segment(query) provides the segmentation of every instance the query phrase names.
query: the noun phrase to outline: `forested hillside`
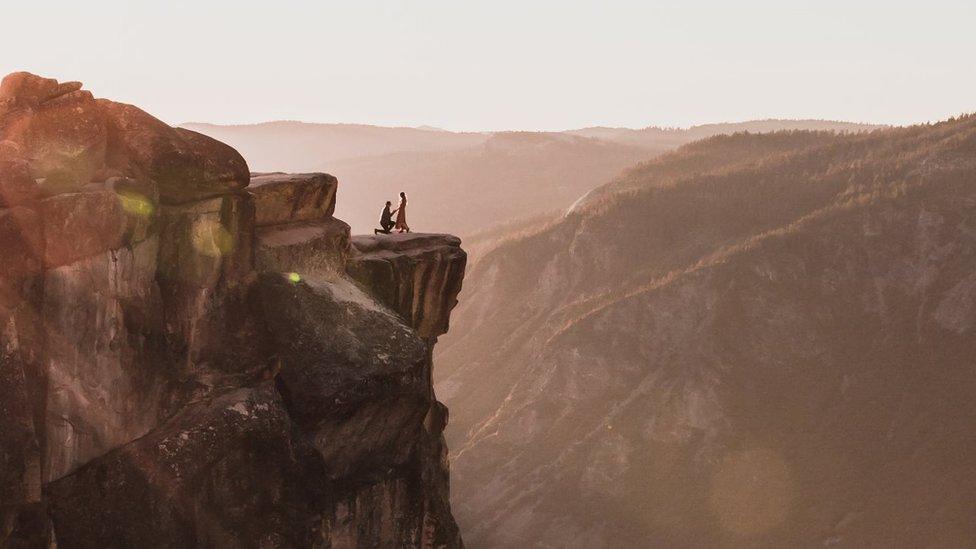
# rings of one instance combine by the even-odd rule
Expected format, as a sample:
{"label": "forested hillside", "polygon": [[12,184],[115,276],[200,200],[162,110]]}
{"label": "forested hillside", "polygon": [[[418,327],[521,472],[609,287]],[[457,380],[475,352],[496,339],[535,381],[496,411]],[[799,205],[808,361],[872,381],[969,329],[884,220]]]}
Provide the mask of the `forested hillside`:
{"label": "forested hillside", "polygon": [[455,409],[449,429],[455,508],[471,545],[646,546],[698,547],[866,545],[965,546],[973,537],[974,489],[968,456],[976,451],[973,359],[976,347],[976,118],[970,116],[937,124],[851,135],[799,132],[715,137],[652,160],[594,193],[563,218],[500,245],[477,263],[465,283],[450,335],[440,342],[438,394]]}

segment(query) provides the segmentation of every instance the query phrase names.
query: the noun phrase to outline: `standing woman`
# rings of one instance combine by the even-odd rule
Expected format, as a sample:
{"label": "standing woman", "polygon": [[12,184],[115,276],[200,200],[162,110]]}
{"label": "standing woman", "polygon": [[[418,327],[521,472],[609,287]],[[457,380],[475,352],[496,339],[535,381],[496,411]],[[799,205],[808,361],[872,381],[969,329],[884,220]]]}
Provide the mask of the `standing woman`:
{"label": "standing woman", "polygon": [[400,192],[400,201],[396,211],[397,213],[396,223],[394,228],[400,233],[406,232],[410,233],[410,229],[406,221],[406,214],[407,198],[404,192]]}

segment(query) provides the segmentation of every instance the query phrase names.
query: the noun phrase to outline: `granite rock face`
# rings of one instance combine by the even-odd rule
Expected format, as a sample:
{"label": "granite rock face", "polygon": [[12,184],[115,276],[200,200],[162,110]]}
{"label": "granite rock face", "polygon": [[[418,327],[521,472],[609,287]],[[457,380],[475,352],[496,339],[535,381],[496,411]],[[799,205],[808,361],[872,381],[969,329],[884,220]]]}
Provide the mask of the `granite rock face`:
{"label": "granite rock face", "polygon": [[246,162],[234,149],[202,134],[170,126],[133,106],[95,98],[78,83],[60,83],[25,73],[14,73],[4,78],[0,85],[0,141],[8,141],[18,148],[21,157],[27,160],[31,174],[48,194],[76,191],[91,183],[104,182],[114,176],[125,176],[140,180],[151,180],[158,189],[160,198],[167,203],[187,202],[244,188],[250,180]]}
{"label": "granite rock face", "polygon": [[460,247],[460,239],[443,235],[407,233],[403,234],[356,236],[352,241],[353,253],[347,265],[348,274],[367,287],[374,288],[380,300],[399,314],[425,338],[434,338],[448,331],[450,312],[457,303],[456,297],[460,289],[467,257]]}
{"label": "granite rock face", "polygon": [[250,176],[246,162],[233,148],[201,134],[180,128],[172,128],[136,107],[99,99],[98,104],[108,118],[108,150],[103,174],[120,174],[141,179],[150,179],[158,185],[160,198],[164,203],[172,204],[189,202],[242,189],[248,185]]}
{"label": "granite rock face", "polygon": [[322,173],[298,174],[271,173],[273,174],[253,174],[248,190],[254,195],[258,208],[256,222],[259,226],[274,225],[293,222],[315,220],[331,217],[335,209],[338,182],[335,177]]}
{"label": "granite rock face", "polygon": [[286,271],[297,271],[320,270],[344,264],[350,252],[350,226],[341,220],[333,218],[328,218],[323,220],[307,221],[262,227],[258,227],[256,232],[257,254],[256,260],[259,268]]}
{"label": "granite rock face", "polygon": [[186,407],[149,434],[85,466],[75,474],[53,481],[46,488],[59,545],[70,547],[313,547],[316,530],[314,525],[320,486],[307,480],[322,474],[314,468],[315,460],[305,459],[302,441],[292,438],[288,414],[270,381],[247,388],[236,389]]}
{"label": "granite rock face", "polygon": [[331,175],[320,173],[298,174],[273,173],[269,174],[256,174],[248,190],[254,198],[257,209],[257,261],[259,269],[290,271],[328,270],[332,267],[344,264],[349,253],[350,228],[348,224],[333,217],[336,200],[337,180]]}
{"label": "granite rock face", "polygon": [[[376,297],[381,288],[345,276],[350,251],[349,226],[333,218],[337,181],[326,174],[261,176],[252,190],[246,162],[232,148],[196,133],[170,127],[137,108],[94,98],[80,86],[17,72],[0,83],[0,429],[0,547],[204,547],[462,546],[450,508],[444,431],[447,410],[434,397],[431,381],[431,340]],[[463,271],[462,262],[455,285],[446,285],[442,302],[453,304]]]}
{"label": "granite rock face", "polygon": [[22,155],[21,147],[12,141],[0,141],[0,207],[12,207],[30,202],[37,197],[39,190],[37,183],[31,176],[29,163]]}

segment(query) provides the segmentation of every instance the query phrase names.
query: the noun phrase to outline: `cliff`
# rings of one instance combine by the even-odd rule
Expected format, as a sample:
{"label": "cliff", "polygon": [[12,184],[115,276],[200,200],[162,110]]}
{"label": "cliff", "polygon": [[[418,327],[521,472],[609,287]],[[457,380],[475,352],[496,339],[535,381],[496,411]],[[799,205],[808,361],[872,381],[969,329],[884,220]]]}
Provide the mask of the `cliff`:
{"label": "cliff", "polygon": [[462,281],[466,257],[456,238],[445,235],[389,236],[384,260],[396,265],[387,275],[361,276],[361,266],[374,260],[350,244],[349,226],[333,217],[338,181],[326,174],[250,174],[243,158],[232,148],[195,132],[170,127],[135,107],[95,98],[80,86],[16,72],[0,83],[0,444],[0,545],[31,547],[287,547],[462,546],[450,508],[445,442],[446,408],[435,399],[431,383],[432,345],[445,330]]}

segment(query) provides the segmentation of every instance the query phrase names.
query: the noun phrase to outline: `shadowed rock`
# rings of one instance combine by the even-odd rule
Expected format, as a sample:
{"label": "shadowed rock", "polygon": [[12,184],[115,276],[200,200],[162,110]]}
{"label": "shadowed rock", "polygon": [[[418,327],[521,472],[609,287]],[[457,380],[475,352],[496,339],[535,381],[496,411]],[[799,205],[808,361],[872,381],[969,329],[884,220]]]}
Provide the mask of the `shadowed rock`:
{"label": "shadowed rock", "polygon": [[430,379],[430,346],[396,316],[347,279],[332,273],[333,279],[310,277],[297,282],[279,274],[262,274],[259,292],[264,314],[278,350],[278,386],[290,414],[322,458],[326,476],[348,486],[329,515],[331,542],[340,546],[376,546],[395,538],[400,546],[461,546],[460,536],[449,507],[449,489],[442,432],[447,410],[434,399]]}
{"label": "shadowed rock", "polygon": [[411,452],[422,420],[430,405],[427,345],[395,316],[374,301],[348,280],[338,278],[332,281],[310,278],[295,283],[282,275],[262,274],[259,292],[269,331],[273,334],[280,361],[279,384],[293,418],[311,434],[332,475],[339,477],[356,470],[383,469],[404,461]]}
{"label": "shadowed rock", "polygon": [[[25,531],[23,521],[34,521],[36,515],[44,516],[41,507],[41,495],[40,448],[34,421],[34,413],[30,387],[25,365],[15,351],[9,348],[12,342],[0,340],[0,545],[7,547],[22,543],[26,546],[41,547],[46,539],[46,520],[42,520],[38,529]],[[0,321],[9,320],[4,318],[4,314],[0,310]]]}
{"label": "shadowed rock", "polygon": [[447,332],[450,312],[457,303],[456,297],[461,288],[466,262],[466,254],[460,247],[460,239],[450,235],[409,233],[405,234],[357,236],[352,239],[353,253],[347,265],[347,272],[381,301],[404,318],[423,337],[436,337]]}
{"label": "shadowed rock", "polygon": [[258,547],[308,547],[315,544],[320,485],[309,481],[319,475],[312,462],[303,461],[305,447],[291,437],[288,415],[272,386],[268,382],[252,388],[238,389],[189,406],[152,433],[51,484],[46,489],[59,545],[66,547],[236,547],[243,545]]}

